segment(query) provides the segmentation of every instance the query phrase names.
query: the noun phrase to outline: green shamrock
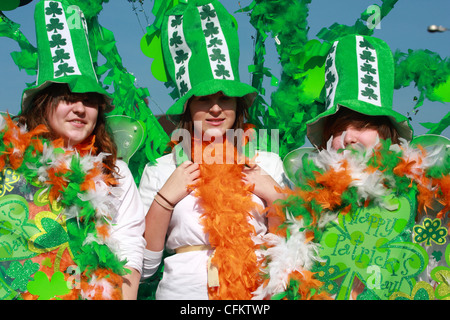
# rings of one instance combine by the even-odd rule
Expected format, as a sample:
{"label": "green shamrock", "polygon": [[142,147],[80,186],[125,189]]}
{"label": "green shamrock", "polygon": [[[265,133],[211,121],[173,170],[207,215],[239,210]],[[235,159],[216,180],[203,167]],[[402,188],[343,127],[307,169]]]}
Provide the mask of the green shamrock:
{"label": "green shamrock", "polygon": [[374,93],[374,90],[368,87],[366,88],[364,89],[366,90],[361,91],[362,96],[365,96],[369,98],[369,99],[378,100],[378,95]]}
{"label": "green shamrock", "polygon": [[330,56],[329,56],[326,61],[326,67],[327,69],[331,68],[334,62],[333,58]]}
{"label": "green shamrock", "polygon": [[26,260],[23,265],[23,266],[17,261],[12,262],[7,272],[8,276],[14,279],[11,286],[14,290],[19,290],[25,292],[27,287],[27,285],[30,280],[32,275],[39,270],[39,263],[34,263],[30,260]]}
{"label": "green shamrock", "polygon": [[325,231],[320,241],[321,246],[320,255],[323,259],[328,259],[331,266],[335,266],[342,272],[336,272],[334,277],[328,277],[328,281],[343,278],[335,299],[342,300],[349,299],[355,276],[364,284],[370,295],[378,299],[388,299],[393,292],[411,292],[412,286],[412,279],[420,273],[428,262],[426,252],[420,245],[408,241],[402,237],[407,238],[409,225],[413,223],[415,210],[407,197],[386,199],[396,208],[390,210],[373,206],[359,208],[344,215],[339,215],[337,224],[333,221]]}
{"label": "green shamrock", "polygon": [[59,48],[62,46],[66,46],[67,44],[67,43],[66,39],[62,38],[62,35],[60,34],[54,34],[51,36],[51,40],[49,42],[50,48],[54,48],[55,47]]}
{"label": "green shamrock", "polygon": [[51,15],[54,17],[57,15],[61,15],[62,13],[62,9],[59,7],[58,2],[50,2],[48,7],[45,8],[45,14],[47,15]]}
{"label": "green shamrock", "polygon": [[226,58],[224,54],[223,55],[221,49],[213,49],[212,52],[214,53],[210,54],[211,61],[217,61],[218,63],[223,62],[227,59]]}
{"label": "green shamrock", "polygon": [[205,37],[207,38],[211,36],[219,34],[219,28],[215,26],[214,22],[209,22],[205,24],[205,29],[203,30],[204,34]]}
{"label": "green shamrock", "polygon": [[180,95],[182,96],[188,92],[189,90],[187,83],[183,80],[180,84]]}
{"label": "green shamrock", "polygon": [[213,47],[215,47],[223,45],[223,41],[220,39],[216,37],[213,38],[209,41],[208,48]]}
{"label": "green shamrock", "polygon": [[176,78],[177,80],[182,78],[182,77],[186,72],[186,70],[184,66],[181,66],[177,73],[176,74]]}
{"label": "green shamrock", "polygon": [[69,294],[70,290],[66,280],[64,278],[64,274],[61,272],[55,272],[50,281],[44,272],[38,270],[34,277],[34,281],[29,281],[27,288],[29,293],[33,295],[39,296],[38,300],[48,300],[62,295]]}
{"label": "green shamrock", "polygon": [[215,10],[211,9],[212,8],[208,5],[204,5],[203,7],[202,5],[202,10],[200,13],[201,20],[206,20],[210,21],[210,19],[216,17],[216,13]]}
{"label": "green shamrock", "polygon": [[367,72],[369,74],[376,74],[377,72],[377,71],[371,64],[365,63],[361,66],[360,70],[363,72]]}
{"label": "green shamrock", "polygon": [[414,242],[421,243],[426,241],[426,246],[430,246],[432,241],[439,245],[443,245],[446,241],[446,237],[448,233],[447,229],[441,226],[441,219],[437,218],[433,220],[426,218],[423,223],[423,225],[418,225],[414,226],[414,231],[416,235],[414,237]]}
{"label": "green shamrock", "polygon": [[69,60],[70,58],[70,54],[64,51],[66,50],[62,49],[57,49],[55,52],[55,56],[52,57],[54,63],[60,62],[64,62],[64,60]]}
{"label": "green shamrock", "polygon": [[335,76],[332,72],[328,72],[326,75],[325,87],[327,88],[329,87],[336,81],[336,77]]}
{"label": "green shamrock", "polygon": [[176,28],[182,24],[183,16],[179,15],[178,16],[174,16],[176,17],[172,20],[171,24],[171,28],[172,27]]}
{"label": "green shamrock", "polygon": [[225,79],[228,77],[230,77],[230,74],[228,70],[226,70],[225,66],[220,64],[218,64],[216,69],[214,71],[217,77],[218,77],[222,76],[224,80]]}
{"label": "green shamrock", "polygon": [[188,59],[189,55],[188,53],[187,53],[183,50],[179,50],[174,53],[176,53],[175,60],[177,64],[183,63]]}
{"label": "green shamrock", "polygon": [[63,63],[59,65],[58,66],[58,70],[55,71],[55,77],[56,77],[63,76],[61,75],[67,76],[67,74],[73,73],[75,72],[74,68],[67,63]]}
{"label": "green shamrock", "polygon": [[58,33],[58,30],[62,30],[64,29],[64,25],[60,21],[58,18],[51,18],[50,21],[50,23],[46,25],[47,27],[47,31],[54,31],[54,33]]}
{"label": "green shamrock", "polygon": [[442,254],[443,255],[441,251],[433,251],[431,255],[435,261],[439,262],[442,258]]}
{"label": "green shamrock", "polygon": [[363,40],[359,42],[359,47],[367,49],[374,49],[374,48],[370,42],[365,38]]}
{"label": "green shamrock", "polygon": [[361,83],[366,84],[369,86],[377,87],[377,82],[375,81],[374,80],[373,76],[367,75],[367,74],[363,77],[365,78],[361,78]]}
{"label": "green shamrock", "polygon": [[367,50],[364,50],[360,55],[360,59],[365,60],[366,60],[367,63],[374,62],[375,62],[375,57],[373,57],[372,52]]}
{"label": "green shamrock", "polygon": [[175,46],[177,49],[178,45],[184,44],[183,43],[181,36],[178,35],[178,31],[175,31],[172,35],[172,36],[169,41],[169,45],[171,46]]}

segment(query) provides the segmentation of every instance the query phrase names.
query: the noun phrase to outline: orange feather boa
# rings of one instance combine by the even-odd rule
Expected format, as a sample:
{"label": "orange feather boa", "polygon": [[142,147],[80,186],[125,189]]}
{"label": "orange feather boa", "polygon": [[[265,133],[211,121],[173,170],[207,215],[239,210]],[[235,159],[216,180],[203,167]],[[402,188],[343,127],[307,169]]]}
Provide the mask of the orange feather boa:
{"label": "orange feather boa", "polygon": [[[252,201],[252,186],[247,185],[242,181],[244,164],[237,164],[237,152],[232,144],[224,141],[223,145],[202,143],[203,160],[200,166],[201,179],[195,186],[194,193],[200,200],[200,204],[203,210],[202,217],[202,222],[205,232],[209,237],[210,244],[215,250],[211,263],[219,269],[219,287],[208,287],[209,299],[214,300],[247,300],[252,298],[252,293],[261,284],[260,267],[255,252],[257,248],[252,238],[255,234],[255,228],[248,222],[252,217],[251,212],[263,212],[256,203]],[[228,164],[226,162],[207,164],[213,161],[207,161],[210,156],[216,159],[225,159],[227,147],[235,151],[235,164]],[[213,152],[207,152],[206,148],[210,148],[214,145]]]}

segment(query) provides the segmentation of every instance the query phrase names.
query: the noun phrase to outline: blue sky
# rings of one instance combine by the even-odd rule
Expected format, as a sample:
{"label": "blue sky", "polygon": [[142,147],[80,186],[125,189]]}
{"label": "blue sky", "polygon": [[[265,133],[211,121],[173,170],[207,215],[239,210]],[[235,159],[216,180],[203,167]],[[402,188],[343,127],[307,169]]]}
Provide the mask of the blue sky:
{"label": "blue sky", "polygon": [[[450,0],[399,0],[392,11],[381,23],[380,27],[373,35],[386,41],[393,51],[398,50],[405,52],[409,49],[428,49],[437,53],[442,57],[450,57],[450,32],[438,33],[427,33],[427,27],[432,24],[442,25],[450,28]],[[148,88],[150,92],[150,108],[154,114],[162,114],[173,102],[164,84],[155,79],[150,71],[151,60],[142,53],[139,46],[146,24],[145,14],[138,12],[139,21],[128,0],[110,0],[99,15],[100,24],[115,33],[116,43],[124,65],[137,79],[137,85]],[[310,6],[309,19],[309,38],[314,39],[321,28],[331,26],[334,22],[351,25],[371,4],[381,4],[381,0],[313,0]],[[34,82],[35,78],[18,69],[10,56],[10,52],[19,50],[18,45],[8,38],[0,38],[0,68],[1,72],[0,87],[0,111],[8,111],[14,115],[19,112],[21,95],[26,83]],[[436,122],[450,111],[450,103],[431,102],[426,101],[417,114],[413,114],[414,98],[419,92],[413,86],[396,91],[394,95],[394,109],[402,113],[411,116],[415,134],[422,134],[427,131],[418,123],[423,122]],[[239,34],[241,46],[241,58],[240,63],[241,81],[249,83],[251,78],[247,71],[247,65],[252,64],[254,30],[249,23],[247,14],[241,13],[234,13],[239,25]],[[34,0],[28,5],[4,14],[15,22],[21,24],[21,30],[34,46],[35,40],[33,15],[34,5],[39,0]],[[275,76],[279,76],[280,70],[272,39],[267,39],[267,47],[266,66],[270,68]],[[233,13],[239,9],[239,4],[243,7],[247,6],[252,0],[225,0],[221,2]],[[154,18],[151,13],[153,1],[145,0],[143,8],[151,24]],[[275,88],[266,83],[267,92],[265,99],[270,103],[270,94]],[[450,137],[450,130],[446,129],[442,135]]]}

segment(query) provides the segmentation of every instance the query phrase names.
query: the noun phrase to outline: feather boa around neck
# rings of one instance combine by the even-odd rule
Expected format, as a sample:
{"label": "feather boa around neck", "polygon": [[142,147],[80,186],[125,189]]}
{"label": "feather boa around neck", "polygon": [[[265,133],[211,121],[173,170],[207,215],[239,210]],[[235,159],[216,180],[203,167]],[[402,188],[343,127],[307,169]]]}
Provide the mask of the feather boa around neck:
{"label": "feather boa around neck", "polygon": [[[30,131],[16,123],[9,117],[0,117],[0,137],[4,143],[0,146],[0,169],[4,170],[8,165],[24,177],[28,183],[37,183],[47,188],[50,202],[62,205],[64,209],[60,216],[67,224],[67,231],[70,238],[70,255],[82,272],[80,288],[74,290],[61,299],[121,299],[121,275],[126,273],[124,267],[125,261],[119,261],[114,251],[116,246],[109,238],[111,219],[115,214],[118,206],[114,194],[118,193],[112,186],[116,184],[116,179],[103,173],[103,164],[102,160],[105,154],[96,155],[96,150],[94,146],[95,136],[84,143],[70,149],[64,149],[62,139],[51,141],[43,139],[40,135],[48,131],[44,126],[40,126]],[[24,298],[29,299],[37,298],[25,293]],[[45,272],[53,272],[42,267]]]}
{"label": "feather boa around neck", "polygon": [[292,189],[284,190],[289,196],[284,200],[278,200],[276,204],[276,213],[282,222],[277,231],[265,236],[266,248],[262,248],[259,252],[265,259],[264,271],[266,280],[255,293],[255,298],[288,299],[330,299],[328,295],[322,288],[323,284],[315,279],[311,270],[312,266],[322,260],[318,255],[320,237],[328,223],[336,218],[338,214],[345,214],[358,207],[372,205],[384,207],[389,206],[382,199],[393,192],[398,194],[412,189],[417,194],[418,212],[428,212],[433,201],[437,201],[444,207],[436,216],[442,219],[450,207],[450,195],[449,158],[443,147],[436,147],[429,150],[419,147],[412,147],[405,141],[400,145],[391,145],[389,141],[381,141],[378,147],[371,151],[360,149],[334,151],[329,149],[304,155],[302,160],[303,165],[297,172],[300,182]]}
{"label": "feather boa around neck", "polygon": [[[242,171],[245,164],[237,161],[237,151],[231,143],[226,141],[222,144],[202,143],[202,162],[200,166],[200,174],[201,178],[194,188],[194,195],[198,198],[202,211],[201,222],[212,246],[215,250],[211,263],[219,269],[219,287],[208,287],[208,292],[210,300],[247,300],[252,298],[252,292],[260,285],[260,267],[255,252],[257,247],[253,239],[255,235],[255,229],[248,221],[253,218],[251,213],[262,214],[263,208],[258,208],[252,199],[252,187],[245,184],[242,180]],[[228,149],[234,150],[235,164],[227,164],[225,157]],[[216,163],[218,159],[223,160]]]}

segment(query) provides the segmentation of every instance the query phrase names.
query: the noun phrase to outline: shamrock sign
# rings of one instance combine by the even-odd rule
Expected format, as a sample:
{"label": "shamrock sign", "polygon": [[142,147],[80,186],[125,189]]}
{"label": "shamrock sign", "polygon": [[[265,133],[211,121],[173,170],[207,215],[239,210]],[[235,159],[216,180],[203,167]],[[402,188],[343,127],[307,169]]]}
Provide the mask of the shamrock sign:
{"label": "shamrock sign", "polygon": [[414,219],[415,207],[408,197],[402,196],[398,198],[392,197],[386,200],[389,204],[388,209],[374,206],[362,207],[350,212],[345,215],[340,214],[337,223],[333,222],[325,231],[320,242],[322,246],[320,254],[325,260],[339,272],[325,273],[325,278],[320,280],[327,281],[341,279],[340,287],[336,290],[336,299],[343,300],[349,299],[351,290],[356,277],[365,285],[366,292],[371,298],[387,300],[393,292],[400,292],[411,293],[413,280],[424,268],[428,263],[426,253],[420,245],[409,241],[409,229]]}
{"label": "shamrock sign", "polygon": [[0,261],[5,261],[18,260],[30,258],[36,255],[36,253],[28,249],[28,241],[32,235],[38,232],[38,228],[29,222],[29,210],[27,201],[21,196],[13,194],[0,197]]}
{"label": "shamrock sign", "polygon": [[29,292],[34,295],[39,296],[38,300],[48,300],[60,296],[67,294],[71,291],[70,290],[62,272],[57,272],[49,279],[45,273],[39,270],[34,277],[34,281],[29,282],[27,287]]}
{"label": "shamrock sign", "polygon": [[414,240],[418,243],[425,242],[427,246],[430,246],[431,242],[432,241],[439,245],[446,243],[446,237],[448,233],[447,229],[441,226],[441,219],[437,218],[433,220],[426,218],[424,221],[423,225],[416,225],[414,228],[415,234]]}
{"label": "shamrock sign", "polygon": [[30,260],[26,260],[23,265],[16,261],[12,262],[7,272],[8,276],[14,279],[11,285],[13,289],[17,290],[26,291],[27,285],[32,275],[39,270],[39,263],[34,263]]}

